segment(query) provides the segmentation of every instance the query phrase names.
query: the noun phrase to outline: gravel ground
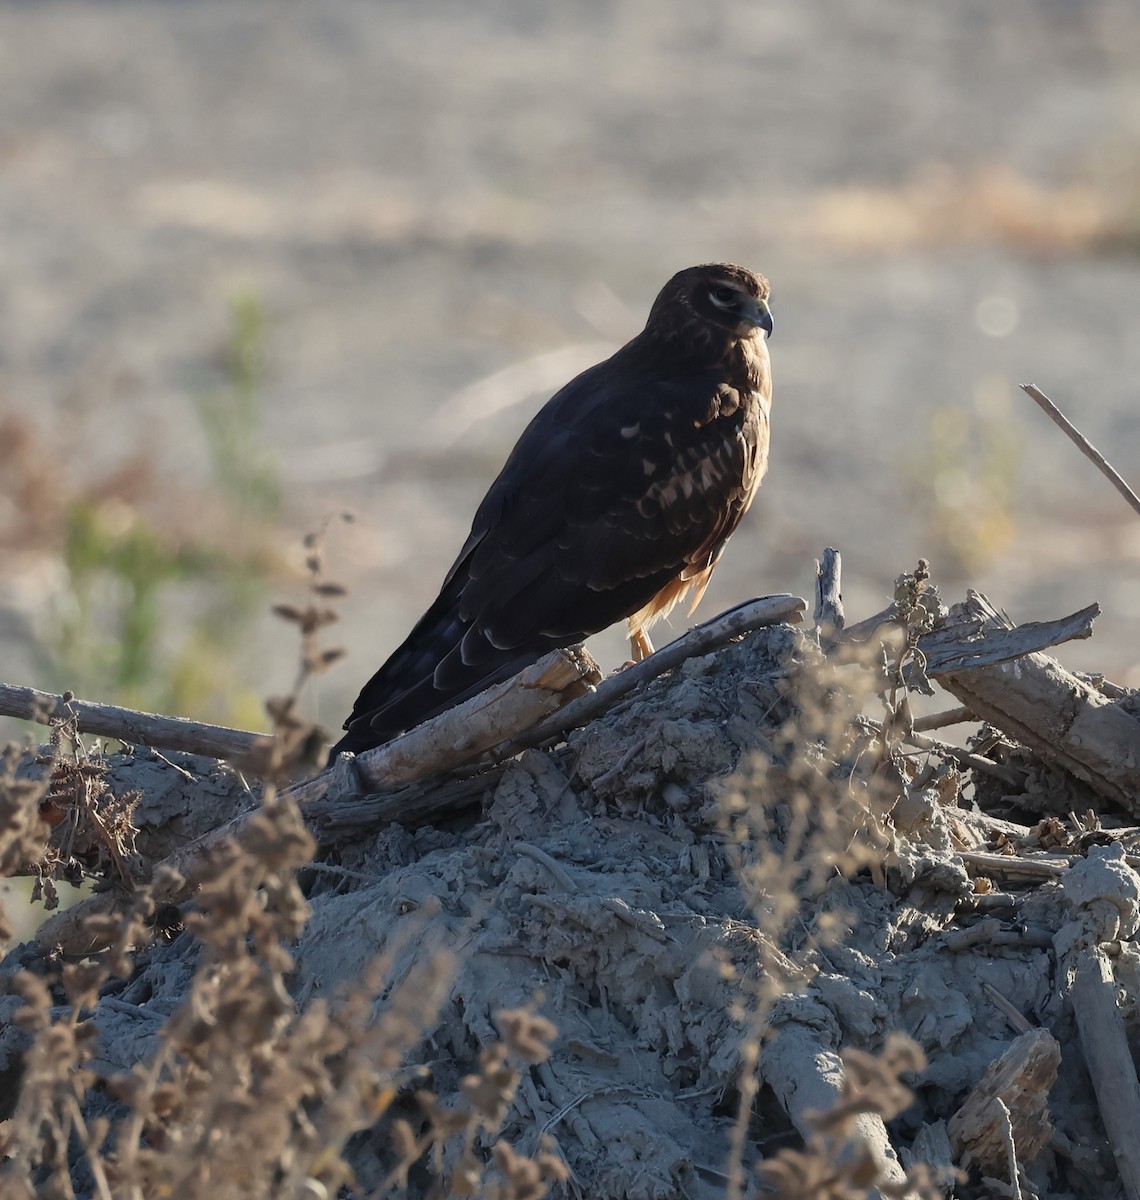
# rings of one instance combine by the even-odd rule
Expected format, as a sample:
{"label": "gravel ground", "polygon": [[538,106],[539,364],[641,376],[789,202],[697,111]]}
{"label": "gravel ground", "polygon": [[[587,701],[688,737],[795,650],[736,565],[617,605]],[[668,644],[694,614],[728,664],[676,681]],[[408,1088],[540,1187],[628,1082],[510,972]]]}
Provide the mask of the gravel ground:
{"label": "gravel ground", "polygon": [[[269,319],[264,436],[283,464],[290,527],[301,532],[347,504],[361,519],[331,540],[332,570],[352,585],[343,635],[354,657],[324,688],[321,716],[335,725],[358,686],[433,597],[481,494],[528,416],[560,383],[639,329],[655,292],[673,271],[697,261],[731,258],[768,273],[773,287],[776,405],[772,473],[701,608],[704,616],[752,594],[810,589],[814,556],[828,543],[844,551],[848,610],[857,618],[883,605],[895,575],[926,554],[952,599],[969,583],[1024,620],[1102,601],[1096,648],[1069,648],[1064,657],[1140,684],[1140,524],[1015,386],[1031,379],[1050,392],[1125,474],[1140,481],[1139,341],[1134,332],[1140,288],[1140,13],[1124,0],[905,7],[891,0],[781,0],[758,7],[737,0],[455,4],[188,0],[171,2],[0,4],[0,408],[35,414],[66,472],[95,472],[141,446],[178,486],[203,480],[209,466],[193,398],[218,380],[217,351],[235,294],[256,294]],[[25,553],[0,578],[0,678],[37,683],[28,637],[57,576]],[[258,689],[287,685],[295,653],[269,621],[251,640],[246,675]],[[988,556],[956,562],[938,528],[968,528],[989,510]],[[614,636],[602,645],[610,665],[622,652]]]}

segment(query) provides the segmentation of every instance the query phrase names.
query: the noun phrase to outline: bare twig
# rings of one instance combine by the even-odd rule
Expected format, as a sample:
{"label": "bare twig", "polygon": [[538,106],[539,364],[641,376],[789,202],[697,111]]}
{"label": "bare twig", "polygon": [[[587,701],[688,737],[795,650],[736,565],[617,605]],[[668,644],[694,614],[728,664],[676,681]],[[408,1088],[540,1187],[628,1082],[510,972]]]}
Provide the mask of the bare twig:
{"label": "bare twig", "polygon": [[1033,384],[1023,384],[1022,388],[1062,430],[1091,462],[1092,461],[1127,501],[1136,513],[1140,515],[1140,498],[1099,452],[1063,414],[1051,400]]}
{"label": "bare twig", "polygon": [[1025,779],[1024,773],[1016,769],[935,739],[930,738],[918,732],[903,734],[903,740],[917,748],[937,753],[956,762],[962,767],[977,770],[999,779],[1013,787],[1020,788],[1024,785]]}
{"label": "bare twig", "polygon": [[239,764],[254,757],[273,740],[267,735],[211,725],[176,717],[143,712],[112,705],[78,700],[69,693],[58,695],[41,692],[31,688],[0,684],[0,714],[46,725],[58,718],[76,718],[78,732],[117,739],[129,744],[139,744],[223,759]]}
{"label": "bare twig", "polygon": [[1050,858],[1031,858],[987,852],[960,850],[958,856],[966,866],[983,872],[1045,879],[1061,877],[1073,863],[1073,858],[1066,856],[1054,856]]}
{"label": "bare twig", "polygon": [[[1024,783],[1024,774],[1015,769],[962,749],[917,733],[904,731],[901,736],[904,742],[920,749],[938,754],[955,762],[961,767],[977,770],[999,779],[1013,787],[1021,787]],[[884,729],[884,723],[865,716],[859,716],[859,724],[875,735],[882,736]]]}
{"label": "bare twig", "polygon": [[1001,1117],[1001,1133],[1006,1147],[1007,1157],[1007,1165],[1010,1181],[1012,1200],[1023,1200],[1023,1194],[1020,1185],[1016,1143],[1014,1133],[1010,1110],[1000,1096],[995,1098],[995,1104]]}
{"label": "bare twig", "polygon": [[866,642],[880,629],[884,626],[897,626],[898,609],[894,603],[870,617],[851,625],[844,626],[842,641],[846,643],[859,644]]}
{"label": "bare twig", "polygon": [[1018,1034],[1029,1032],[1035,1027],[1000,991],[988,982],[983,982],[982,987],[996,1007],[1002,1012],[1006,1019]]}
{"label": "bare twig", "polygon": [[954,708],[915,719],[911,727],[914,732],[928,732],[932,730],[956,724],[975,721],[979,720],[967,706],[959,706]]}

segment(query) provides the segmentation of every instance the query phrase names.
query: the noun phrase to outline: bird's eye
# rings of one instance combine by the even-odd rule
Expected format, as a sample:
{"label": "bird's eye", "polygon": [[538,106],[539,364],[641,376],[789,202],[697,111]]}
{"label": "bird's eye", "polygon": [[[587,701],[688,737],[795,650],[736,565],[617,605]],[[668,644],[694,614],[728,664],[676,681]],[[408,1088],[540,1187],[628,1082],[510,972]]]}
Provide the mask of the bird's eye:
{"label": "bird's eye", "polygon": [[715,306],[727,309],[732,309],[737,307],[739,300],[739,294],[731,288],[725,287],[715,287],[709,293],[709,298]]}

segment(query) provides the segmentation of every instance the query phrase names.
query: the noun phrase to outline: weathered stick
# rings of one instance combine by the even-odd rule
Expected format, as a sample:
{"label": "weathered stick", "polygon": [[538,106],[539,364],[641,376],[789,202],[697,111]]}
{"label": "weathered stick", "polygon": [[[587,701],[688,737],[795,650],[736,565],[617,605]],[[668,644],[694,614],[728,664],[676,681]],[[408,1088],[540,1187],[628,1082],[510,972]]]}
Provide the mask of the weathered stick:
{"label": "weathered stick", "polygon": [[177,717],[148,713],[110,705],[79,700],[69,696],[44,693],[31,688],[0,684],[0,714],[47,725],[54,719],[76,719],[78,732],[118,739],[128,744],[139,744],[229,760],[238,765],[264,751],[272,741],[271,736],[196,722]]}
{"label": "weathered stick", "polygon": [[[1053,1132],[1048,1113],[1048,1094],[1056,1080],[1061,1058],[1060,1046],[1048,1030],[1036,1029],[1017,1037],[988,1068],[948,1123],[947,1130],[957,1160],[966,1167],[976,1164],[990,1172],[998,1171],[1007,1161],[1007,1137],[1012,1136],[1020,1161],[1029,1165],[1048,1142]],[[1016,1179],[1015,1165],[1011,1170],[1011,1178]]]}
{"label": "weathered stick", "polygon": [[[1009,622],[992,627],[979,620],[972,625],[961,619],[956,623],[949,623],[922,636],[917,643],[925,658],[925,674],[934,677],[950,672],[1011,661],[1027,654],[1043,650],[1066,641],[1092,637],[1092,622],[1100,613],[1099,605],[1094,604],[1068,616],[1047,622],[1029,622],[1016,626]],[[897,625],[897,608],[893,605],[872,616],[843,630],[841,641],[845,644],[868,644],[877,632]],[[967,607],[976,597],[984,606],[992,607],[984,596],[969,590],[967,594]]]}
{"label": "weathered stick", "polygon": [[[764,1048],[760,1061],[760,1073],[801,1135],[807,1138],[813,1130],[812,1115],[826,1112],[839,1102],[843,1094],[844,1068],[840,1057],[825,1045],[819,1032],[797,1021],[788,1021],[780,1026],[776,1035]],[[880,1165],[883,1179],[901,1188],[905,1183],[905,1175],[882,1118],[874,1112],[860,1112],[851,1119],[850,1145],[867,1147]]]}
{"label": "weathered stick", "polygon": [[1028,1033],[1035,1028],[1011,1002],[996,988],[992,984],[983,981],[982,987],[992,1002],[1002,1013],[1011,1026],[1020,1034]]}
{"label": "weathered stick", "polygon": [[1053,402],[1033,384],[1022,384],[1022,390],[1034,400],[1082,452],[1109,480],[1136,512],[1140,515],[1140,498],[1099,452],[1077,428],[1073,426]]}
{"label": "weathered stick", "polygon": [[[356,761],[357,786],[361,767],[366,773],[366,786],[385,789],[446,772],[478,756],[490,744],[521,749],[525,730],[576,690],[584,691],[598,675],[596,663],[583,651],[556,651],[512,679],[437,717]],[[562,711],[571,714],[555,733],[588,720],[645,681],[744,632],[783,620],[798,620],[807,604],[800,598],[779,595],[741,605],[692,630],[642,662],[604,682],[595,694],[580,695]],[[346,805],[377,824],[418,813],[421,821],[455,809],[454,799],[429,796],[410,803],[401,793],[380,797],[329,798],[337,778],[335,769],[290,789],[289,794],[319,827],[343,824]],[[36,938],[42,946],[61,946],[66,953],[88,953],[98,948],[87,945],[83,919],[87,913],[108,911],[107,893],[82,901],[42,926]],[[183,876],[215,847],[241,831],[253,813],[245,813],[189,843],[161,861]],[[173,903],[185,898],[185,891],[160,897]],[[558,712],[538,729],[546,730],[564,714]],[[511,713],[509,722],[503,715],[504,708]]]}
{"label": "weathered stick", "polygon": [[1068,856],[1058,856],[1051,858],[1030,858],[989,852],[963,850],[956,852],[964,864],[985,872],[1041,879],[1058,878],[1067,871],[1073,860]]}
{"label": "weathered stick", "polygon": [[952,621],[919,639],[919,647],[926,657],[926,675],[934,677],[1008,662],[1070,640],[1080,640],[1092,637],[1092,621],[1101,614],[1099,605],[1094,603],[1077,612],[1055,620],[1014,625],[1009,621],[990,622],[987,618],[996,612],[985,597],[970,590],[967,595],[965,620]]}
{"label": "weathered stick", "polygon": [[[1140,721],[1048,656],[1034,653],[1019,657],[1016,665],[975,665],[939,671],[939,682],[980,719],[987,721],[1013,739],[1067,770],[1133,813],[1140,813]],[[992,636],[1012,631],[1011,623],[980,594],[969,592],[966,604],[956,607],[951,620],[938,634],[953,644],[961,641],[964,629],[975,628],[987,644]],[[950,650],[945,661],[970,663],[970,656]],[[1075,622],[1080,614],[1066,620]]]}
{"label": "weathered stick", "polygon": [[845,620],[841,591],[841,575],[842,565],[840,553],[832,547],[826,547],[817,563],[816,594],[816,603],[813,615],[817,625],[821,647],[827,649],[843,629]]}
{"label": "weathered stick", "polygon": [[554,651],[509,680],[492,687],[384,745],[357,756],[356,765],[363,783],[370,789],[379,792],[452,769],[528,729],[577,698],[593,694],[603,675],[597,664],[584,649]]}
{"label": "weathered stick", "polygon": [[914,719],[911,727],[914,732],[926,732],[955,724],[978,721],[973,713],[964,705],[938,713],[932,714]]}
{"label": "weathered stick", "polygon": [[1140,1140],[1136,1136],[1140,1126],[1140,1087],[1132,1059],[1127,1035],[1115,996],[1116,986],[1109,960],[1099,948],[1086,947],[1076,951],[1071,998],[1080,1038],[1102,1118],[1129,1200],[1140,1200]]}
{"label": "weathered stick", "polygon": [[960,766],[980,771],[1002,780],[1013,787],[1023,787],[1024,777],[1022,772],[947,743],[928,737],[921,733],[913,730],[903,735],[903,741],[917,748],[934,752],[947,759],[957,762]]}
{"label": "weathered stick", "polygon": [[[1020,787],[1025,780],[1022,772],[960,748],[928,737],[915,731],[916,723],[909,732],[902,730],[901,740],[911,746],[936,753],[942,757],[955,761],[962,767],[977,770],[1000,779],[1013,787]],[[855,719],[861,727],[879,736],[883,735],[884,723],[861,715]]]}

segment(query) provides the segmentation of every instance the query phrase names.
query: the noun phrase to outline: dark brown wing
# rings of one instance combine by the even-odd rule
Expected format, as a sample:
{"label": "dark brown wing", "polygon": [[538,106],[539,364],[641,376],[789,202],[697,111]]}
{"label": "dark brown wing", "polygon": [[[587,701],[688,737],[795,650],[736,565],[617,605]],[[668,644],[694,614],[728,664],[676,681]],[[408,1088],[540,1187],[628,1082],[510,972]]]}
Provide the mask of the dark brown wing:
{"label": "dark brown wing", "polygon": [[722,367],[647,380],[627,348],[565,386],[529,424],[476,514],[471,533],[445,581],[439,597],[404,642],[361,692],[336,751],[372,746],[525,667],[552,648],[571,645],[642,608],[680,573],[713,563],[749,503],[767,456],[767,414],[758,397],[724,385]]}

